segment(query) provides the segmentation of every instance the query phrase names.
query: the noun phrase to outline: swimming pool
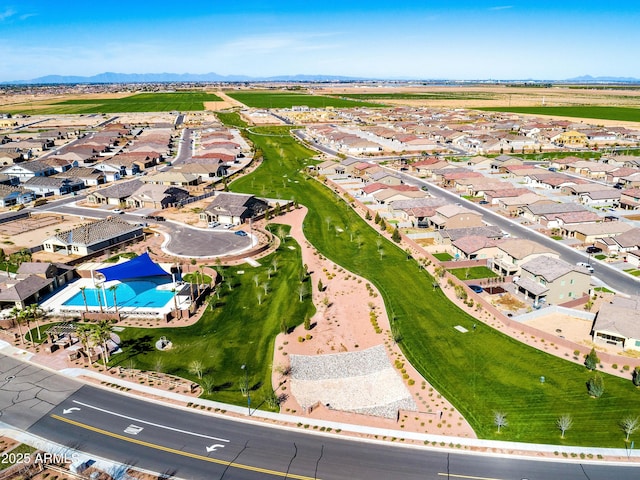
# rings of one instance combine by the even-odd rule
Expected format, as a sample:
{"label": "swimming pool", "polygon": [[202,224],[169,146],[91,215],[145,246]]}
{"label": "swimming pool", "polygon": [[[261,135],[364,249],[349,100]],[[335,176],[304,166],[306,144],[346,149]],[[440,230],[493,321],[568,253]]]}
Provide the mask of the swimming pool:
{"label": "swimming pool", "polygon": [[[158,289],[159,286],[171,283],[171,279],[167,277],[150,277],[142,279],[130,279],[115,285],[115,297],[118,308],[126,307],[141,308],[159,308],[163,307],[174,298],[175,292],[165,289]],[[87,307],[114,307],[114,292],[107,287],[105,290],[93,288],[86,288],[84,292],[86,299]],[[84,307],[85,305],[82,292],[80,290],[69,299],[62,304],[65,306],[77,306]]]}

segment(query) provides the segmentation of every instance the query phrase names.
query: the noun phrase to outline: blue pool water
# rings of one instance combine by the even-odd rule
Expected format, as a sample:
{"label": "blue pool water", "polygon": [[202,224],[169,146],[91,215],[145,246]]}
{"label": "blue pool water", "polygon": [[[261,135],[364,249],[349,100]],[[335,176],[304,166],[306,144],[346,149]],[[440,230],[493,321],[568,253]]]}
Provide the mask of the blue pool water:
{"label": "blue pool water", "polygon": [[[149,277],[142,279],[131,279],[116,285],[115,296],[118,307],[130,307],[159,308],[163,307],[174,298],[174,293],[169,290],[158,290],[157,287],[171,282],[170,277]],[[103,308],[105,305],[105,296],[106,298],[106,307],[114,307],[114,294],[112,290],[104,289],[86,288],[84,292],[86,297],[87,307],[99,307],[101,301]],[[66,306],[79,306],[84,307],[84,302],[82,292],[79,292],[62,304]],[[99,294],[100,300],[97,299]]]}

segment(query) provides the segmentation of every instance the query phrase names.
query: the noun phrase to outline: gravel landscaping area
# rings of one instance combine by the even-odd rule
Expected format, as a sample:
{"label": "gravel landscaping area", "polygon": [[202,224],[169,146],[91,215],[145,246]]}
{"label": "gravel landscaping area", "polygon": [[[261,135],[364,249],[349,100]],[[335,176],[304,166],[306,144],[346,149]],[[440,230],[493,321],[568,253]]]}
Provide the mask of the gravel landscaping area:
{"label": "gravel landscaping area", "polygon": [[380,345],[361,351],[312,356],[304,355],[291,355],[291,391],[303,408],[308,408],[318,402],[332,409],[372,415],[388,418],[396,418],[399,409],[416,412],[417,407],[411,395],[398,374],[393,368],[386,354],[384,347]]}

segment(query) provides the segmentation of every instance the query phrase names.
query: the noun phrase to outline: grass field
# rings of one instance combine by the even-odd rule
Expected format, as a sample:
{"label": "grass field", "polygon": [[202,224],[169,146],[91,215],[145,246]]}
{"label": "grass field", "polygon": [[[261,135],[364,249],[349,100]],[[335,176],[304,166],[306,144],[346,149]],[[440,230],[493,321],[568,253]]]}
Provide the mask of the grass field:
{"label": "grass field", "polygon": [[[281,320],[285,320],[287,329],[303,323],[305,316],[312,316],[315,310],[308,294],[301,303],[293,285],[301,285],[302,263],[299,245],[292,238],[285,238],[277,252],[260,260],[260,268],[247,265],[223,268],[224,281],[217,289],[219,296],[213,295],[211,306],[197,323],[189,327],[152,329],[128,328],[120,332],[122,353],[112,357],[111,364],[147,370],[161,371],[190,379],[206,387],[210,391],[203,397],[234,404],[247,404],[240,390],[244,378],[241,366],[246,364],[253,407],[267,409],[263,403],[271,394],[271,373],[275,337],[281,330]],[[165,336],[174,344],[171,350],[160,352],[154,346],[161,336]],[[195,360],[202,363],[203,379],[198,378],[190,366]],[[275,259],[278,270],[269,277],[267,272]],[[264,293],[264,283],[268,284],[268,294]],[[305,280],[308,290],[312,286]]]}
{"label": "grass field", "polygon": [[392,100],[492,100],[500,97],[496,94],[487,92],[448,92],[403,93],[364,93],[360,94],[354,93],[349,93],[343,94],[340,96],[357,100],[373,100],[377,101]]}
{"label": "grass field", "polygon": [[[231,184],[231,190],[294,199],[310,208],[304,223],[305,235],[318,250],[338,264],[370,280],[381,292],[401,346],[410,361],[467,419],[481,438],[564,444],[622,447],[624,438],[619,422],[628,413],[639,415],[640,389],[636,389],[630,380],[604,375],[606,388],[604,395],[597,399],[589,397],[585,385],[591,375],[584,367],[533,349],[481,323],[452,304],[440,289],[432,290],[432,279],[412,260],[408,260],[405,252],[390,242],[383,243],[384,257],[378,254],[376,243],[377,232],[371,228],[329,189],[300,173],[313,154],[290,137],[286,128],[252,128],[249,138],[264,153],[265,161],[253,173]],[[557,418],[565,414],[573,415],[574,425],[563,441],[555,425]],[[505,411],[510,425],[497,435],[493,421],[494,411]],[[220,116],[224,120],[239,124],[236,117]],[[455,327],[464,326],[469,332],[463,335]],[[351,242],[350,231],[362,242]],[[285,175],[293,181],[282,184]],[[336,236],[336,227],[345,232]],[[539,383],[540,376],[545,376],[545,383]],[[472,332],[474,322],[478,327]]]}
{"label": "grass field", "polygon": [[434,257],[441,261],[450,261],[454,259],[454,257],[450,254],[446,252],[442,252],[444,253],[437,253],[433,254]]}
{"label": "grass field", "polygon": [[498,276],[495,272],[485,266],[480,266],[478,267],[462,268],[450,269],[449,272],[461,280],[471,280],[487,278],[494,278]]}
{"label": "grass field", "polygon": [[38,114],[81,114],[104,113],[151,112],[192,111],[204,111],[204,102],[222,101],[215,95],[202,92],[182,92],[180,93],[143,93],[117,99],[76,99],[48,104],[46,108],[36,107],[30,104],[6,107],[0,111],[6,111],[13,114],[17,113]]}
{"label": "grass field", "polygon": [[361,107],[365,106],[370,107],[381,107],[384,105],[333,97],[283,92],[271,92],[263,91],[261,92],[226,92],[228,96],[252,108],[290,108],[294,106],[306,106],[312,108],[322,108],[329,107],[344,108]]}
{"label": "grass field", "polygon": [[519,113],[524,114],[561,116],[590,119],[597,119],[623,121],[640,122],[640,108],[597,106],[578,106],[556,107],[550,106],[548,107],[504,107],[476,108],[478,110]]}

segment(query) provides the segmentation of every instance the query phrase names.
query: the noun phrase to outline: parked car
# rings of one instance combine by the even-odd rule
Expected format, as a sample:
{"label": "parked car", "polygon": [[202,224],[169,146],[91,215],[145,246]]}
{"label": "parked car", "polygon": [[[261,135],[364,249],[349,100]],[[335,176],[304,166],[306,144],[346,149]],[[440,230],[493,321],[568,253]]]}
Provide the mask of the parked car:
{"label": "parked car", "polygon": [[482,287],[478,285],[468,285],[469,288],[476,293],[481,293],[484,291],[483,287]]}
{"label": "parked car", "polygon": [[479,202],[480,205],[485,205],[489,204],[489,202],[485,200],[482,200],[480,201]]}
{"label": "parked car", "polygon": [[245,231],[241,230],[239,230],[235,232],[235,236],[236,235],[244,237],[248,236],[248,235]]}
{"label": "parked car", "polygon": [[212,221],[214,222],[209,222],[208,225],[209,228],[214,228],[220,225],[220,223],[216,221]]}
{"label": "parked car", "polygon": [[124,214],[124,210],[123,212],[122,210],[117,208],[112,210],[112,213],[117,214]]}
{"label": "parked car", "polygon": [[577,264],[576,265],[585,269],[590,273],[594,273],[594,269],[589,263],[583,262],[577,262]]}
{"label": "parked car", "polygon": [[601,253],[603,250],[601,248],[593,246],[590,246],[586,248],[586,252],[590,254],[594,254]]}

